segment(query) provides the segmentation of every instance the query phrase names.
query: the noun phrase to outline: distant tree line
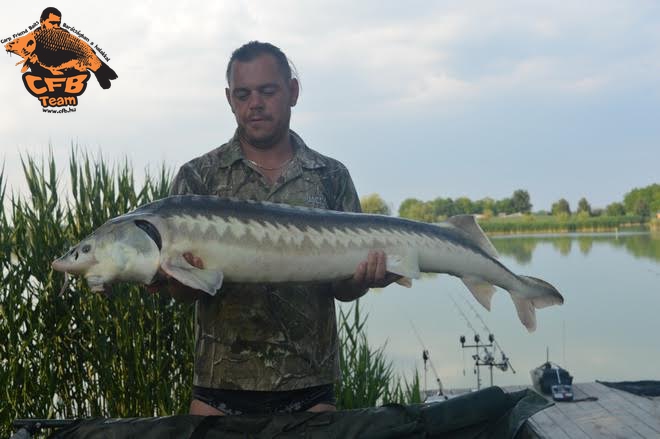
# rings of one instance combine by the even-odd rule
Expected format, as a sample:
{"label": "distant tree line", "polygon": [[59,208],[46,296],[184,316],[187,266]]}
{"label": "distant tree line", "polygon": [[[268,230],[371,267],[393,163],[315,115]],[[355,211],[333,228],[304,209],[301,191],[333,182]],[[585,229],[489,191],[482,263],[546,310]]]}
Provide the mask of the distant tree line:
{"label": "distant tree line", "polygon": [[379,195],[374,193],[363,197],[360,200],[361,205],[363,212],[368,213],[386,215],[390,215],[391,212],[389,207],[383,199]]}
{"label": "distant tree line", "polygon": [[[626,193],[622,202],[614,202],[606,206],[605,210],[592,210],[590,204],[584,197],[580,199],[575,213],[579,216],[585,217],[605,215],[606,216],[623,216],[627,215],[647,218],[654,217],[660,210],[660,184],[654,184],[641,188],[636,188]],[[572,212],[568,201],[562,198],[553,204],[551,208],[552,215],[559,216],[570,216]]]}
{"label": "distant tree line", "polygon": [[423,201],[413,198],[409,198],[403,201],[399,208],[399,215],[400,217],[432,222],[439,221],[451,216],[461,214],[480,214],[488,217],[501,214],[526,213],[531,212],[532,205],[530,199],[529,193],[525,190],[520,189],[515,191],[511,197],[498,200],[488,197],[474,201],[466,197],[460,197],[455,199],[439,197],[430,201]]}
{"label": "distant tree line", "polygon": [[[519,213],[526,214],[531,213],[532,205],[528,190],[518,189],[509,197],[498,200],[488,197],[474,201],[466,197],[460,197],[455,199],[439,197],[433,200],[425,201],[414,198],[406,198],[399,207],[398,212],[400,217],[429,222],[441,221],[450,216],[461,214],[479,214],[487,218],[495,216],[508,215]],[[586,218],[596,216],[639,216],[647,219],[656,215],[660,210],[660,184],[654,184],[641,188],[636,188],[627,193],[621,202],[613,202],[604,209],[593,209],[588,200],[583,196],[579,201],[574,213],[568,201],[563,198],[552,204],[549,214],[559,217],[569,217],[574,214],[579,218]],[[367,213],[375,213],[388,215],[392,212],[386,202],[377,194],[371,194],[361,199],[363,211]],[[544,210],[538,214],[548,214]]]}
{"label": "distant tree line", "polygon": [[632,213],[646,217],[651,216],[655,216],[660,210],[660,184],[655,184],[640,188],[636,188],[626,194],[624,198],[623,203],[626,213]]}

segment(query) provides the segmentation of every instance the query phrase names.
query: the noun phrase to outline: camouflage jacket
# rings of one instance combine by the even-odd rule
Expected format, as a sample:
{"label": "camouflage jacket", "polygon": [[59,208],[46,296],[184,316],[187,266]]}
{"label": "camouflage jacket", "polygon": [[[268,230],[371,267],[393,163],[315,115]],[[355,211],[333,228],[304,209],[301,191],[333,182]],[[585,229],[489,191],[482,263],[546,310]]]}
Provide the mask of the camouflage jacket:
{"label": "camouflage jacket", "polygon": [[[333,292],[329,284],[302,285],[252,284],[225,284],[215,297],[206,297],[196,302],[194,386],[241,390],[280,391],[333,383],[339,376],[338,340]],[[170,194],[200,194],[242,198],[345,211],[360,211],[359,199],[347,169],[340,162],[322,155],[308,148],[299,136],[291,131],[295,155],[277,182],[273,186],[244,158],[237,135],[224,145],[183,165],[174,180]]]}

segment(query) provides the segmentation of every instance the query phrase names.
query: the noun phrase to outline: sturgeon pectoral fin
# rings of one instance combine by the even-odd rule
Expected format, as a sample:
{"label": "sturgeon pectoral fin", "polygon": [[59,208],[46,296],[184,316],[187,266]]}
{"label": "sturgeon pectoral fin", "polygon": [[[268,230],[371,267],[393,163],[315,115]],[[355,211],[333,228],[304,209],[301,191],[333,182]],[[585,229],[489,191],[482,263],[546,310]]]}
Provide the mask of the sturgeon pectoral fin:
{"label": "sturgeon pectoral fin", "polygon": [[491,284],[481,279],[474,277],[466,276],[461,278],[463,282],[466,286],[471,292],[478,302],[485,308],[490,311],[491,307],[491,301],[492,297],[495,292],[495,287]]}
{"label": "sturgeon pectoral fin", "polygon": [[182,255],[179,256],[166,260],[162,263],[161,268],[169,275],[181,283],[194,289],[200,290],[214,296],[223,283],[223,272],[198,268],[188,263]]}
{"label": "sturgeon pectoral fin", "polygon": [[403,286],[407,288],[411,288],[412,286],[412,279],[404,276],[397,280],[396,283]]}
{"label": "sturgeon pectoral fin", "polygon": [[[420,276],[420,272],[417,252],[412,250],[401,253],[386,253],[386,269],[388,272],[403,276],[403,278],[414,279],[418,279]],[[405,286],[405,281],[401,284]],[[410,285],[412,284],[410,280]]]}

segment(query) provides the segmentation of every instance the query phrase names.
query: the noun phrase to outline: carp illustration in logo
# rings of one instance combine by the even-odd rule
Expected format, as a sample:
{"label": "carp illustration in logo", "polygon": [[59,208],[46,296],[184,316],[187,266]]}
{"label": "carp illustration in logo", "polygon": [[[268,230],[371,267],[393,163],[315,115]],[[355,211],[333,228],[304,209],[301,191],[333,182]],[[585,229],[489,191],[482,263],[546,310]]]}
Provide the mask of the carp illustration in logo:
{"label": "carp illustration in logo", "polygon": [[44,10],[40,19],[40,26],[32,31],[9,42],[4,46],[7,52],[21,56],[24,59],[15,65],[22,65],[23,81],[28,91],[40,100],[43,107],[52,106],[77,105],[77,97],[84,92],[87,80],[90,76],[89,71],[93,72],[98,82],[103,89],[111,88],[111,80],[119,78],[114,70],[109,67],[84,40],[61,28],[61,13],[56,8],[50,7]]}

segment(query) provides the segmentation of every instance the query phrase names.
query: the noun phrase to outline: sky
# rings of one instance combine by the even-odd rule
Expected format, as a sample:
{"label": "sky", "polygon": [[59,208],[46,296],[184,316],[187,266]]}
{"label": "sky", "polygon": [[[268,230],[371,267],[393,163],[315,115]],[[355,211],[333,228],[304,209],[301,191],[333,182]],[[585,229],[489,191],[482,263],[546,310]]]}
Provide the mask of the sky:
{"label": "sky", "polygon": [[18,55],[0,55],[0,158],[10,190],[25,190],[19,159],[28,155],[45,158],[51,148],[61,169],[62,191],[66,191],[65,172],[72,143],[117,163],[127,157],[138,174],[165,165],[174,171],[185,162],[226,142],[232,135],[236,124],[224,97],[226,63],[232,51],[249,40],[268,41],[280,47],[296,65],[303,91],[293,112],[291,126],[313,149],[342,161],[349,169],[360,195],[377,193],[395,210],[406,197],[430,200],[437,197],[506,198],[519,188],[529,191],[534,210],[547,210],[562,197],[574,207],[583,196],[596,208],[621,200],[630,189],[660,182],[660,2],[611,0],[560,2],[555,0],[366,1],[116,1],[97,6],[87,2],[63,0],[56,2],[9,3],[0,15],[0,37],[3,41],[38,20],[43,8],[54,5],[63,13],[63,22],[78,29],[103,49],[119,77],[104,91],[92,77],[73,114],[46,114],[22,84]]}

